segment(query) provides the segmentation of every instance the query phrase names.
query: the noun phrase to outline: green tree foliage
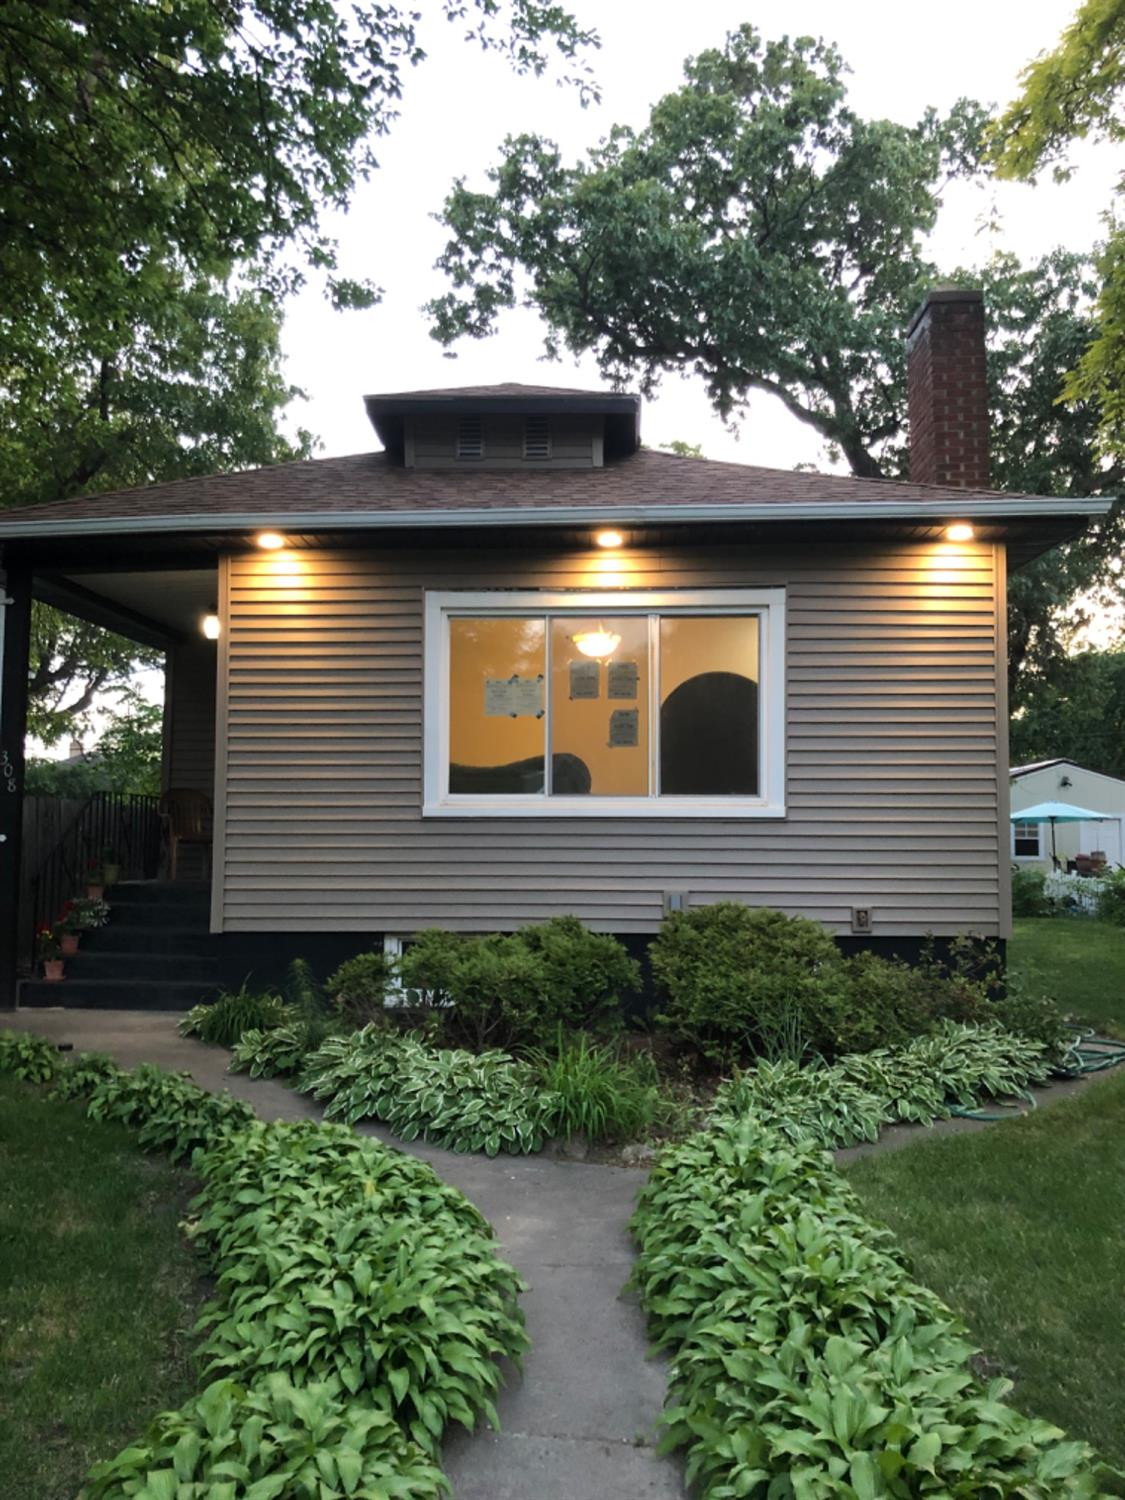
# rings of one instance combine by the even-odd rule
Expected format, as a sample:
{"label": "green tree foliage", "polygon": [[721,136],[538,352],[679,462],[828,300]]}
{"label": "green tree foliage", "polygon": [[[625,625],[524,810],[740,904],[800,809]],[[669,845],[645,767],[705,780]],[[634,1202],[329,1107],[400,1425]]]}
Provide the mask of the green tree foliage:
{"label": "green tree foliage", "polygon": [[[377,165],[373,145],[392,123],[407,69],[421,60],[416,11],[394,5],[338,7],[323,0],[163,0],[10,0],[0,8],[0,52],[5,94],[0,143],[0,390],[6,417],[0,437],[0,505],[13,505],[288,460],[309,452],[309,434],[282,435],[280,415],[298,391],[281,376],[279,334],[282,300],[312,271],[324,275],[337,306],[367,305],[377,296],[374,287],[341,279],[321,216],[346,204],[357,183]],[[37,613],[31,711],[33,731],[53,742],[103,689],[147,658],[116,638],[42,610]],[[594,41],[557,5],[525,0],[441,0],[441,9],[474,43],[506,54],[517,71],[542,73],[551,48],[575,64],[574,82],[591,90],[581,52]]]}
{"label": "green tree foliage", "polygon": [[[1066,155],[1075,140],[1088,138],[1118,144],[1125,138],[1122,97],[1125,86],[1125,0],[1085,0],[1054,51],[1039,57],[1023,71],[1021,92],[996,122],[992,135],[992,156],[996,172],[1003,177],[1032,181],[1049,166],[1058,179],[1070,176]],[[1097,306],[1098,335],[1072,369],[1066,388],[1069,399],[1093,401],[1101,414],[1101,443],[1115,458],[1125,456],[1125,231],[1110,212],[1107,216],[1108,238],[1099,255],[1098,268],[1102,283]]]}
{"label": "green tree foliage", "polygon": [[1125,778],[1125,649],[1110,651],[1090,651],[1063,658],[1050,675],[1035,679],[1011,725],[1011,758],[1018,764],[1054,757],[1065,757],[1108,775]]}
{"label": "green tree foliage", "polygon": [[160,792],[162,749],[162,709],[137,699],[131,703],[127,711],[114,716],[92,750],[80,760],[29,760],[25,788],[28,795],[84,798],[99,790],[154,795]]}
{"label": "green tree foliage", "polygon": [[611,381],[634,377],[649,391],[664,371],[695,372],[724,417],[734,413],[754,390],[769,392],[842,452],[856,474],[879,475],[900,432],[903,323],[935,273],[921,254],[920,238],[934,224],[944,183],[974,166],[984,117],[980,107],[962,100],[946,119],[928,111],[915,127],[862,119],[847,106],[843,63],[835,48],[807,39],[766,42],[746,24],[722,46],[687,62],[684,87],[657,102],[644,130],[618,126],[584,160],[568,167],[554,144],[533,136],[509,137],[488,193],[457,183],[443,210],[452,236],[441,260],[453,288],[431,305],[435,335],[443,341],[491,332],[498,312],[521,301],[539,311],[549,327],[549,350],[593,351]]}
{"label": "green tree foliage", "polygon": [[[0,134],[0,276],[7,302],[24,316],[43,317],[58,288],[104,286],[115,305],[127,302],[130,280],[165,262],[171,245],[188,271],[208,276],[234,261],[266,265],[273,291],[292,290],[309,266],[327,273],[338,303],[369,301],[372,290],[336,278],[336,249],[321,227],[323,213],[346,204],[357,183],[376,166],[375,143],[393,122],[406,70],[421,60],[416,9],[395,4],[339,6],[320,0],[163,0],[8,0],[0,10],[0,52],[5,64],[5,112]],[[519,71],[543,72],[549,43],[571,60],[592,40],[561,7],[536,0],[440,0],[442,11],[483,47],[504,51]]]}
{"label": "green tree foliage", "polygon": [[[610,380],[636,379],[649,391],[668,370],[700,376],[718,412],[733,418],[755,390],[773,394],[859,476],[905,477],[907,416],[904,329],[924,290],[945,280],[983,286],[989,317],[993,485],[1052,495],[1118,494],[1124,471],[1096,451],[1098,412],[1089,398],[1058,404],[1068,375],[1097,335],[1091,309],[1099,286],[1087,259],[1059,251],[1026,268],[1009,254],[945,278],[923,253],[923,236],[934,224],[945,182],[978,169],[984,111],[964,100],[944,119],[928,111],[915,127],[861,119],[847,105],[844,65],[834,48],[807,39],[767,42],[745,25],[718,48],[686,63],[686,84],[657,103],[644,130],[618,127],[580,162],[566,166],[556,146],[533,136],[511,137],[484,193],[457,182],[443,210],[451,236],[441,260],[452,287],[430,306],[434,335],[442,341],[490,333],[501,310],[520,303],[537,309],[548,327],[548,351],[594,352]],[[1080,545],[1054,551],[1013,579],[1010,654],[1012,704],[1021,703],[1025,680],[1050,672],[1090,610],[1122,598],[1118,561],[1124,523],[1117,513]]]}
{"label": "green tree foliage", "polygon": [[138,668],[162,666],[162,654],[48,606],[38,604],[33,612],[30,657],[28,732],[49,746],[58,743],[89,710],[99,693],[130,697],[132,673]]}

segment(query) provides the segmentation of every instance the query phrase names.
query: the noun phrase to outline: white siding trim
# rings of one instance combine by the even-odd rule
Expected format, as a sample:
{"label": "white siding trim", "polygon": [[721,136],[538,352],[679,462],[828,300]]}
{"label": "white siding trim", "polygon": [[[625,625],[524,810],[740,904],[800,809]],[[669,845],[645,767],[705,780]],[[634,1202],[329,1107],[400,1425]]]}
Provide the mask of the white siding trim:
{"label": "white siding trim", "polygon": [[[785,589],[704,589],[661,591],[426,591],[424,613],[424,792],[423,817],[674,818],[783,818],[785,814]],[[761,795],[756,798],[534,796],[451,796],[448,791],[449,741],[449,619],[463,615],[510,616],[529,614],[673,614],[677,612],[723,615],[746,611],[758,615],[760,636],[759,741]]]}

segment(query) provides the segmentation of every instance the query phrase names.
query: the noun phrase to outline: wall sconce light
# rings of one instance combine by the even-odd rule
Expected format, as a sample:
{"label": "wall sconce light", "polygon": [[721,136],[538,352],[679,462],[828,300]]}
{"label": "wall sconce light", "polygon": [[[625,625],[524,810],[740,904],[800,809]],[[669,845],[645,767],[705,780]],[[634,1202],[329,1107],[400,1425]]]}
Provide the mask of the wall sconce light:
{"label": "wall sconce light", "polygon": [[595,534],[596,545],[605,549],[614,549],[619,548],[623,545],[624,537],[619,531],[609,529],[600,531]]}
{"label": "wall sconce light", "polygon": [[201,623],[201,629],[204,636],[209,640],[215,641],[219,639],[221,629],[220,620],[218,614],[212,611],[203,616]]}
{"label": "wall sconce light", "polygon": [[612,656],[621,644],[620,634],[605,630],[600,624],[597,630],[580,632],[572,637],[573,643],[582,654],[592,659],[603,660]]}
{"label": "wall sconce light", "polygon": [[948,526],[945,533],[947,540],[954,542],[964,542],[971,541],[974,537],[974,530],[971,524],[959,521]]}
{"label": "wall sconce light", "polygon": [[277,550],[285,547],[285,537],[276,532],[268,531],[257,534],[256,545],[265,550]]}

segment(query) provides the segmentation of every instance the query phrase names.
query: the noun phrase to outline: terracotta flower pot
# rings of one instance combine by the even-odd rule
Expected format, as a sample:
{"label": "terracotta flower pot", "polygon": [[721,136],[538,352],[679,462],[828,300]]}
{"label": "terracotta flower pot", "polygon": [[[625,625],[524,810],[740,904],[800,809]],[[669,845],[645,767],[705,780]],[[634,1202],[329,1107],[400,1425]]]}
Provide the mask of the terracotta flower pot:
{"label": "terracotta flower pot", "polygon": [[108,887],[112,886],[118,882],[120,878],[120,865],[115,863],[107,863],[104,867],[104,885]]}
{"label": "terracotta flower pot", "polygon": [[104,895],[104,883],[88,883],[86,889],[87,897],[92,900],[101,900]]}
{"label": "terracotta flower pot", "polygon": [[73,956],[77,954],[79,947],[80,934],[76,932],[71,933],[62,933],[60,940],[64,958]]}
{"label": "terracotta flower pot", "polygon": [[61,982],[64,977],[64,962],[62,958],[48,959],[43,960],[44,974],[44,979],[49,982]]}

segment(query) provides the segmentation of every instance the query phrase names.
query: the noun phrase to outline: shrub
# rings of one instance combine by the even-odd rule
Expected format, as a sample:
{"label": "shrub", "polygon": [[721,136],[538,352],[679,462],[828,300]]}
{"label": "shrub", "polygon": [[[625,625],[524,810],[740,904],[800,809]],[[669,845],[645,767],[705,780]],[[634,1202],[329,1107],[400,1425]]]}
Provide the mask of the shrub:
{"label": "shrub", "polygon": [[658,1349],[671,1353],[665,1446],[687,1449],[686,1480],[708,1496],[1027,1496],[1094,1496],[1109,1473],[1086,1445],[1002,1403],[1011,1382],[976,1383],[970,1364],[974,1351],[962,1326],[934,1294],[911,1280],[891,1232],[868,1223],[853,1192],[820,1149],[793,1146],[756,1120],[728,1120],[664,1152],[642,1193],[632,1226],[641,1248],[634,1275]]}
{"label": "shrub", "polygon": [[846,959],[843,965],[843,984],[839,1001],[827,1014],[826,1025],[832,1051],[840,1053],[860,1052],[875,1047],[900,1046],[930,1028],[937,1009],[934,976],[897,959],[886,959],[874,953],[862,951]]}
{"label": "shrub", "polygon": [[280,1024],[292,1016],[282,997],[274,993],[251,991],[245,981],[238,992],[223,991],[215,1002],[193,1007],[180,1021],[178,1028],[182,1036],[196,1035],[204,1042],[231,1047],[249,1029],[263,1030]]}
{"label": "shrub", "polygon": [[668,1117],[671,1106],[665,1103],[653,1065],[640,1058],[623,1060],[616,1048],[592,1042],[585,1034],[566,1036],[560,1032],[553,1051],[538,1051],[528,1054],[540,1084],[555,1100],[549,1119],[549,1134],[565,1137],[581,1134],[595,1141],[613,1142],[637,1140]]}
{"label": "shrub", "polygon": [[324,989],[338,1016],[357,1026],[382,1018],[388,991],[395,980],[395,965],[382,950],[359,954],[343,963],[329,978]]}
{"label": "shrub", "polygon": [[615,936],[590,932],[575,916],[561,916],[521,929],[517,936],[531,952],[541,958],[547,983],[547,1010],[544,1020],[549,1035],[551,1021],[567,1030],[591,1030],[614,1025],[619,1019],[623,997],[640,988],[640,968]]}
{"label": "shrub", "polygon": [[548,968],[541,955],[530,951],[519,935],[495,935],[464,937],[433,930],[421,934],[402,957],[400,969],[409,1002],[443,1006],[442,1025],[447,1039],[476,1049],[514,1046],[541,1040],[550,1023]]}
{"label": "shrub", "polygon": [[844,980],[841,957],[831,937],[817,923],[764,908],[754,909],[728,902],[668,916],[650,950],[652,968],[663,1006],[656,1018],[678,1044],[689,1046],[714,1063],[729,1064],[757,1053],[797,1056],[830,1043],[831,1023],[841,1004]]}
{"label": "shrub", "polygon": [[0,1030],[0,1074],[8,1074],[27,1082],[42,1083],[50,1081],[61,1066],[61,1057],[56,1044],[39,1035]]}
{"label": "shrub", "polygon": [[1011,873],[1012,915],[1019,917],[1035,917],[1049,914],[1051,908],[1044,891],[1046,875],[1043,870],[1014,866]]}
{"label": "shrub", "polygon": [[558,917],[508,935],[463,936],[436,929],[423,930],[407,949],[398,967],[409,1004],[439,1010],[445,1039],[465,1046],[514,1048],[544,1043],[561,1025],[566,1029],[592,1029],[612,1023],[623,995],[639,986],[639,968],[615,937],[589,932],[575,917]]}
{"label": "shrub", "polygon": [[307,1062],[298,1087],[327,1102],[324,1116],[351,1124],[368,1117],[382,1121],[406,1142],[421,1138],[458,1151],[484,1151],[488,1154],[536,1152],[542,1148],[554,1101],[537,1086],[530,1069],[502,1053],[431,1048],[415,1036],[402,1035],[369,1025],[359,1032],[327,1041]]}
{"label": "shrub", "polygon": [[1100,919],[1120,926],[1125,926],[1125,869],[1118,868],[1101,876],[1101,889],[1098,897],[1097,914]]}

